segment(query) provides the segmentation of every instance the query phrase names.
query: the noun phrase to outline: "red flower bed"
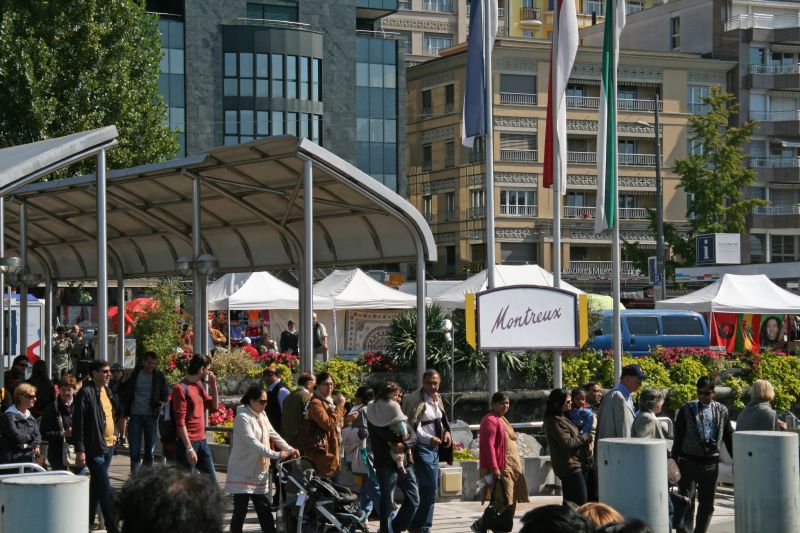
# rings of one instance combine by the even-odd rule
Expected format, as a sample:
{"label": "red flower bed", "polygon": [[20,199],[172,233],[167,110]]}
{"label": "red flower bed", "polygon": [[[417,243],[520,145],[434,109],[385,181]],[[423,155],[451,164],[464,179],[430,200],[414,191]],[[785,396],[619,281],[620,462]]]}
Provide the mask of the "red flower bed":
{"label": "red flower bed", "polygon": [[357,362],[369,372],[395,372],[397,368],[396,362],[390,354],[386,354],[380,351],[372,351],[364,353]]}

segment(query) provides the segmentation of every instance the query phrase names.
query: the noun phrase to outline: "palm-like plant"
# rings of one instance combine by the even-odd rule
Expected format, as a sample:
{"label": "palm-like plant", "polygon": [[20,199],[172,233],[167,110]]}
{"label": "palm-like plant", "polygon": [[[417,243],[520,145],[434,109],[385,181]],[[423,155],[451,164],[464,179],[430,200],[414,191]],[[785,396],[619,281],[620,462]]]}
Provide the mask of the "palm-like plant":
{"label": "palm-like plant", "polygon": [[[394,317],[389,328],[389,352],[394,358],[399,369],[404,369],[408,370],[416,368],[417,356],[417,310],[415,308],[403,312]],[[449,368],[450,344],[445,338],[444,332],[436,331],[442,329],[445,317],[444,311],[436,304],[426,307],[426,326],[428,331],[426,337],[426,360],[428,368],[435,368],[441,372],[445,372]]]}

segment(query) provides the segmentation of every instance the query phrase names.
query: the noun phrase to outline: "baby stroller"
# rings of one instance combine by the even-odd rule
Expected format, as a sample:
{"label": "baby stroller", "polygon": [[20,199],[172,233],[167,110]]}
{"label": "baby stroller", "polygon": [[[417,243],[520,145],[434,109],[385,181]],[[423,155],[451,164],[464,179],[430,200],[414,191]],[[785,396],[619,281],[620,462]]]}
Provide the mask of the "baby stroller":
{"label": "baby stroller", "polygon": [[338,485],[318,474],[311,461],[304,457],[276,463],[282,490],[279,491],[281,501],[277,514],[277,529],[279,533],[327,533],[331,532],[352,533],[368,531],[365,513],[359,507],[357,494],[352,493],[348,488]]}

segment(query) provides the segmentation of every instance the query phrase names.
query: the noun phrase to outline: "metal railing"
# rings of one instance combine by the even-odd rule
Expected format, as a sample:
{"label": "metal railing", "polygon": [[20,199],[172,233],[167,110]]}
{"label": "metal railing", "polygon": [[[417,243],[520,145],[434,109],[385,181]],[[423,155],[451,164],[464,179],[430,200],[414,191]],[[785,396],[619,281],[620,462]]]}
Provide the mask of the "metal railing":
{"label": "metal railing", "polygon": [[500,101],[502,104],[519,105],[537,105],[537,94],[533,93],[520,93],[500,92]]}
{"label": "metal railing", "polygon": [[537,161],[537,150],[507,149],[500,149],[500,159],[508,161]]}
{"label": "metal railing", "polygon": [[[647,99],[629,99],[619,98],[617,101],[618,109],[628,111],[647,111],[651,112],[655,109],[653,100]],[[600,97],[578,96],[566,96],[566,104],[568,108],[589,109],[599,109]],[[663,110],[663,102],[659,99],[659,110]]]}
{"label": "metal railing", "polygon": [[619,218],[622,219],[647,220],[648,216],[648,210],[645,208],[619,208]]}
{"label": "metal railing", "polygon": [[694,114],[707,114],[710,110],[710,105],[702,103],[688,103],[687,108],[688,112]]}
{"label": "metal railing", "polygon": [[577,152],[567,151],[567,162],[575,164],[596,164],[597,160],[596,152]]}
{"label": "metal railing", "polygon": [[800,214],[800,204],[793,205],[773,205],[753,207],[752,214],[757,215],[785,215]]}
{"label": "metal railing", "polygon": [[500,207],[501,215],[516,216],[537,216],[538,210],[538,206],[534,205],[501,205]]}
{"label": "metal railing", "polygon": [[638,154],[622,153],[618,155],[618,164],[625,166],[656,166],[656,156],[653,154]]}
{"label": "metal railing", "polygon": [[748,117],[752,120],[766,121],[770,122],[789,121],[800,121],[800,110],[774,111],[759,111],[751,110]]}
{"label": "metal railing", "polygon": [[563,216],[566,218],[578,218],[589,219],[595,217],[595,207],[585,207],[567,206],[563,206]]}
{"label": "metal railing", "polygon": [[453,45],[452,44],[448,46],[441,45],[443,46],[424,46],[423,51],[424,55],[430,55],[434,56],[439,55],[440,50],[448,48]]}
{"label": "metal railing", "polygon": [[470,207],[467,215],[471,218],[481,218],[485,217],[486,213],[486,206],[480,206],[476,207]]}
{"label": "metal railing", "polygon": [[800,157],[772,157],[767,156],[763,157],[749,157],[749,168],[796,168],[800,167]]}
{"label": "metal railing", "polygon": [[457,211],[453,210],[447,210],[445,213],[445,220],[448,221],[458,220],[458,215]]}
{"label": "metal railing", "polygon": [[[534,421],[530,422],[524,422],[510,423],[511,427],[516,430],[522,430],[543,431],[543,421]],[[668,417],[657,417],[658,422],[667,425],[666,437],[671,438],[674,434],[673,430],[674,424],[672,420]],[[480,424],[468,424],[468,429],[474,433],[480,432]],[[516,262],[522,264],[528,264],[525,262]],[[457,430],[461,428],[453,428]]]}
{"label": "metal railing", "polygon": [[541,9],[534,7],[520,7],[520,22],[533,21],[541,21]]}
{"label": "metal railing", "polygon": [[239,25],[265,26],[307,31],[311,31],[311,25],[307,23],[303,23],[290,21],[267,19],[240,18],[236,19]]}
{"label": "metal railing", "polygon": [[[568,275],[587,276],[610,276],[614,268],[612,261],[570,261],[568,266],[562,268],[562,274]],[[641,277],[643,274],[634,265],[633,261],[621,261],[621,275],[628,277]]]}
{"label": "metal railing", "polygon": [[800,65],[795,63],[793,64],[777,64],[767,65],[753,64],[749,65],[747,70],[749,74],[768,75],[797,74],[800,70]]}
{"label": "metal railing", "polygon": [[571,108],[592,109],[598,109],[599,105],[600,97],[574,96],[566,96],[566,103],[567,107]]}
{"label": "metal railing", "polygon": [[796,14],[788,15],[752,14],[743,14],[736,17],[729,18],[726,22],[724,31],[754,29],[773,29],[800,28],[800,13]]}
{"label": "metal railing", "polygon": [[442,13],[453,13],[453,6],[452,1],[442,0],[423,0],[423,11]]}

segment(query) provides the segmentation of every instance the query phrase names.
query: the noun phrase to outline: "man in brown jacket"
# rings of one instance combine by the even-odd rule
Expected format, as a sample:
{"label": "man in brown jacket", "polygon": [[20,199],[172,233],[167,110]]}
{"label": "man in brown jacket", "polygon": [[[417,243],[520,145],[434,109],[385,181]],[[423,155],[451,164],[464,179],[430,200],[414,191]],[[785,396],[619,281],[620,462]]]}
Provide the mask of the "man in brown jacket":
{"label": "man in brown jacket", "polygon": [[274,428],[280,431],[281,436],[293,447],[297,448],[296,435],[299,423],[303,418],[303,414],[306,403],[311,399],[315,386],[315,376],[308,372],[302,372],[298,378],[298,387],[285,398],[283,405],[283,415],[281,421],[281,428]]}

